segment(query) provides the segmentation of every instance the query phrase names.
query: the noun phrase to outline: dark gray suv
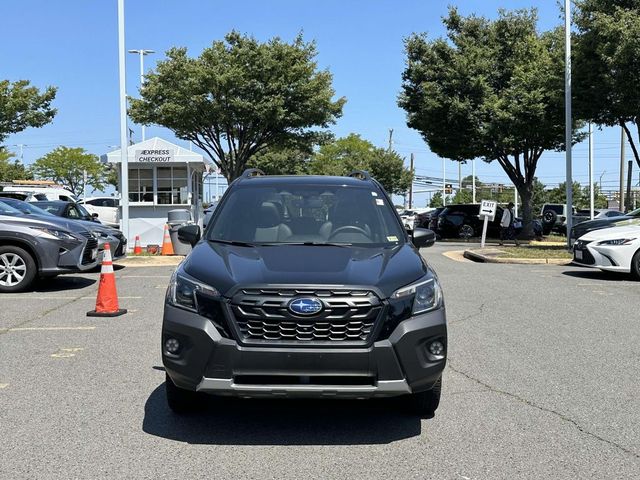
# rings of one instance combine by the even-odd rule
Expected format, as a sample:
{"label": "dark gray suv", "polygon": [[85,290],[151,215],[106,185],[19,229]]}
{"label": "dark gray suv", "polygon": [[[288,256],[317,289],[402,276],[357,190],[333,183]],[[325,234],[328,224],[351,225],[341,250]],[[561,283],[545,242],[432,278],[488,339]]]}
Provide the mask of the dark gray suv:
{"label": "dark gray suv", "polygon": [[417,247],[433,245],[435,233],[417,227],[409,238],[385,190],[364,171],[348,177],[310,176],[266,176],[250,170],[229,186],[201,239],[198,226],[182,226],[178,236],[195,247],[175,272],[167,292],[162,331],[162,357],[166,372],[167,403],[176,413],[195,409],[204,394],[245,397],[288,397],[361,398],[401,396],[422,415],[432,416],[438,406],[447,347],[446,317],[442,292],[436,274],[420,254]]}
{"label": "dark gray suv", "polygon": [[0,201],[0,292],[17,292],[29,288],[37,277],[49,277],[61,274],[90,270],[97,265],[98,242],[94,235],[79,225],[70,225],[68,229],[41,219],[33,219],[22,215],[14,216],[18,211]]}

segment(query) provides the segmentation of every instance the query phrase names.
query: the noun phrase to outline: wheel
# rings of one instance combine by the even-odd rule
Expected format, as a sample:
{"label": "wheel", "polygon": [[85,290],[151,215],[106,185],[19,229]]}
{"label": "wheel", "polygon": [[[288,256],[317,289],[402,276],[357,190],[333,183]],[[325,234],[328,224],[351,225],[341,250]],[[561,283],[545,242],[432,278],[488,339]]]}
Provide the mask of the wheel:
{"label": "wheel", "polygon": [[0,292],[17,292],[27,289],[33,282],[37,273],[37,267],[34,259],[29,253],[20,247],[12,246],[0,246]]}
{"label": "wheel", "polygon": [[183,389],[176,386],[167,373],[165,384],[167,404],[174,413],[181,414],[187,413],[200,410],[203,406],[204,403],[202,394],[192,391]]}
{"label": "wheel", "polygon": [[473,237],[475,232],[473,227],[467,224],[463,224],[459,229],[458,233],[459,233],[460,238],[467,239]]}
{"label": "wheel", "polygon": [[406,398],[409,408],[415,413],[424,418],[432,418],[435,414],[440,402],[442,383],[442,377],[440,377],[434,385],[431,390],[416,393],[408,395]]}
{"label": "wheel", "polygon": [[634,277],[638,280],[640,280],[640,250],[638,250],[634,255],[632,259],[631,266],[631,271]]}

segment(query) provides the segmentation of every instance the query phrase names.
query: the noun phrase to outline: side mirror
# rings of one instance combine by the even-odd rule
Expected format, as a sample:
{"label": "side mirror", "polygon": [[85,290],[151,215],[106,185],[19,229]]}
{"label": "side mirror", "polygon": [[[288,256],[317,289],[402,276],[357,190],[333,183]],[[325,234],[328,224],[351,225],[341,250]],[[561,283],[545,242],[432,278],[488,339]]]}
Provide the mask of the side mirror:
{"label": "side mirror", "polygon": [[178,239],[183,242],[189,243],[192,247],[196,245],[199,241],[201,236],[200,227],[197,225],[187,225],[178,229]]}
{"label": "side mirror", "polygon": [[98,213],[95,213],[91,214],[91,217],[95,219],[96,219],[100,216],[99,215]]}
{"label": "side mirror", "polygon": [[415,228],[413,231],[413,235],[412,237],[413,243],[416,248],[424,248],[433,246],[436,240],[436,234],[432,230],[421,228]]}

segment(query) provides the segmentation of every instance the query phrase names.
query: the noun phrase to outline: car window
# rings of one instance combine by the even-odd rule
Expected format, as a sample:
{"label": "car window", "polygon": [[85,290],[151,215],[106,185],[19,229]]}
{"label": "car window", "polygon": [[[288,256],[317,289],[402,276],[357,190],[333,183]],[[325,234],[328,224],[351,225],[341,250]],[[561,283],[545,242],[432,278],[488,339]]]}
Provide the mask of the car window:
{"label": "car window", "polygon": [[0,214],[9,215],[22,214],[19,209],[14,208],[7,204],[1,201],[0,202]]}
{"label": "car window", "polygon": [[393,211],[393,207],[382,194],[369,188],[337,185],[296,185],[284,184],[280,186],[239,186],[231,191],[227,199],[217,208],[214,223],[208,231],[208,240],[215,240],[266,243],[270,244],[310,242],[317,243],[341,243],[368,246],[391,246],[404,242],[405,234]]}
{"label": "car window", "polygon": [[564,210],[564,206],[562,205],[546,205],[544,208],[544,212],[551,211],[553,211],[558,214],[562,214]]}
{"label": "car window", "polygon": [[91,219],[92,217],[90,213],[81,205],[76,204],[75,207],[78,211],[81,217],[82,218],[87,219]]}
{"label": "car window", "polygon": [[607,217],[615,217],[624,215],[624,213],[623,212],[615,211],[609,211],[604,215]]}
{"label": "car window", "polygon": [[48,200],[48,199],[45,194],[34,194],[33,196],[36,200],[40,201],[44,201]]}
{"label": "car window", "polygon": [[70,205],[67,210],[67,215],[65,215],[69,218],[76,219],[80,219],[81,215],[79,211],[74,205]]}

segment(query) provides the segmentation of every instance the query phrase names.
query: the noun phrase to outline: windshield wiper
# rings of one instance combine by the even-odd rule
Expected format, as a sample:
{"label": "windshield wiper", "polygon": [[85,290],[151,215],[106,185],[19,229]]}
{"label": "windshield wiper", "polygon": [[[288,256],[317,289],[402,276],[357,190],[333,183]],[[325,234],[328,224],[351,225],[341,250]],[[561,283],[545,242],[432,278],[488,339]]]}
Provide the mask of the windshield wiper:
{"label": "windshield wiper", "polygon": [[226,240],[220,239],[208,239],[209,242],[226,244],[230,245],[246,247],[255,247],[256,245],[251,243],[239,241]]}
{"label": "windshield wiper", "polygon": [[343,243],[321,242],[317,242],[310,241],[306,242],[280,242],[262,243],[258,245],[263,246],[276,246],[285,245],[290,246],[292,245],[297,246],[320,246],[343,247],[348,247],[354,245],[351,243]]}

